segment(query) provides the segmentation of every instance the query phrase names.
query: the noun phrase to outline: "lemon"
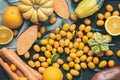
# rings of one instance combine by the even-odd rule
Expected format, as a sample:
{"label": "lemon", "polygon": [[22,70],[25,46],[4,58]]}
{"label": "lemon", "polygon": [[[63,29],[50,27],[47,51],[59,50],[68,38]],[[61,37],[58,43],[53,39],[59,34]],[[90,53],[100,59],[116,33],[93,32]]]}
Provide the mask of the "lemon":
{"label": "lemon", "polygon": [[13,34],[12,30],[4,26],[0,26],[0,45],[4,45],[10,43],[11,42],[13,38]]}
{"label": "lemon", "polygon": [[108,18],[105,23],[105,28],[108,33],[113,36],[117,36],[120,35],[120,17],[118,16],[112,16]]}

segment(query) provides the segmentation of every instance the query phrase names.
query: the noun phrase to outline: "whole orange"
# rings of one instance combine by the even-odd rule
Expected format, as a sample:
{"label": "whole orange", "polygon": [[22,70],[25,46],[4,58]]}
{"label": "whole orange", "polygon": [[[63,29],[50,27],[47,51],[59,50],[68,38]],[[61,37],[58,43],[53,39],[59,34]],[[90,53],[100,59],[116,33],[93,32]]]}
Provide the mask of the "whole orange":
{"label": "whole orange", "polygon": [[23,21],[22,15],[21,15],[19,10],[18,7],[14,6],[10,6],[6,8],[3,13],[2,17],[2,21],[4,25],[12,29],[14,29],[20,27],[22,25]]}
{"label": "whole orange", "polygon": [[63,80],[63,76],[62,72],[59,68],[54,66],[51,66],[47,68],[46,69],[43,73],[43,80]]}

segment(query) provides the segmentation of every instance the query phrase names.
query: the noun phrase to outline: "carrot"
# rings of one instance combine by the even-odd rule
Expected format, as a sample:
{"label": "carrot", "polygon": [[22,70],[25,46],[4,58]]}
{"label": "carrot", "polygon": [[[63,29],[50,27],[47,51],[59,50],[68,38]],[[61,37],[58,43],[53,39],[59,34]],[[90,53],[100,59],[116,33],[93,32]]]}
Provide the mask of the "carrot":
{"label": "carrot", "polygon": [[16,73],[12,71],[7,63],[2,60],[2,58],[0,58],[0,63],[1,65],[4,69],[9,75],[12,79],[13,80],[18,80],[19,77],[18,77]]}
{"label": "carrot", "polygon": [[56,13],[56,14],[65,19],[69,18],[69,13],[68,6],[66,2],[66,0],[54,0],[54,9]]}
{"label": "carrot", "polygon": [[26,53],[30,48],[34,42],[37,38],[37,26],[35,25],[36,26],[32,26],[22,33],[18,39],[17,38],[16,48],[19,55],[22,55]]}
{"label": "carrot", "polygon": [[20,77],[24,77],[23,73],[18,69],[14,72]]}
{"label": "carrot", "polygon": [[42,80],[42,75],[38,72],[30,67],[21,60],[14,51],[9,49],[9,53],[10,51],[14,57],[18,60],[20,60],[18,61],[22,64],[33,73],[35,73],[32,75],[34,75],[38,78],[40,79],[38,80]]}
{"label": "carrot", "polygon": [[0,55],[8,64],[11,64],[11,62],[6,59],[2,54],[1,52]]}
{"label": "carrot", "polygon": [[[24,76],[22,72],[18,69],[14,72],[20,77],[23,77]],[[6,59],[1,53],[0,55],[10,66],[11,62]]]}
{"label": "carrot", "polygon": [[[15,60],[17,60],[23,64],[25,65],[23,66],[25,66],[33,73],[34,73],[35,76],[39,78],[39,80],[42,80],[42,75],[41,74],[30,67],[21,60],[13,50],[9,50],[9,52],[11,52],[14,57],[18,59]],[[23,76],[23,73],[18,69],[20,71],[16,71],[17,74],[21,76]],[[7,63],[8,61],[6,57],[5,57],[1,54],[0,54],[5,60],[6,58]],[[10,61],[9,60],[9,62],[10,62]]]}
{"label": "carrot", "polygon": [[[24,66],[25,65],[21,63],[16,57],[16,56],[13,56],[13,52],[12,54],[8,49],[4,48],[3,47],[1,51],[2,55],[6,56],[4,57],[8,59],[6,60],[8,60],[12,63],[15,64],[20,71],[24,73],[22,74],[26,75],[24,76],[28,78],[28,80],[39,80],[36,76],[35,77],[31,71],[28,70],[30,69],[28,69]],[[17,57],[18,57],[19,56],[17,56]]]}

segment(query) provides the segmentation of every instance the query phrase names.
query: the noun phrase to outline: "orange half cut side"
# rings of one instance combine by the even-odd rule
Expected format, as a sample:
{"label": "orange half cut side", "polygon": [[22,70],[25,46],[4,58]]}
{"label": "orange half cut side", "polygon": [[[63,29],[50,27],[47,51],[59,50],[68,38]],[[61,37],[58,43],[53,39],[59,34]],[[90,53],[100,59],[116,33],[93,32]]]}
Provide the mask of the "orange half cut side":
{"label": "orange half cut side", "polygon": [[0,45],[2,45],[10,43],[13,38],[13,34],[12,30],[4,26],[0,26]]}
{"label": "orange half cut side", "polygon": [[120,35],[120,17],[118,16],[112,16],[106,20],[105,24],[105,28],[108,33],[113,36],[117,36]]}

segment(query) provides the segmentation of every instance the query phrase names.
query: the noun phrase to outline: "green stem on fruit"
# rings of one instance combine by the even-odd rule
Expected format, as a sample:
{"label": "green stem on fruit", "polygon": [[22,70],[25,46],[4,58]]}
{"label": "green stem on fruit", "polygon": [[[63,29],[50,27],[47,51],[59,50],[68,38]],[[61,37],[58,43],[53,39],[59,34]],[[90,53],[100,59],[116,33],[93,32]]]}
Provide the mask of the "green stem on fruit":
{"label": "green stem on fruit", "polygon": [[80,79],[78,80],[82,80],[83,77],[82,76],[83,76],[82,73],[83,72],[81,68],[80,73],[81,75],[80,74]]}
{"label": "green stem on fruit", "polygon": [[103,44],[101,45],[110,46],[114,46],[116,44]]}
{"label": "green stem on fruit", "polygon": [[91,46],[99,45],[110,46],[114,46],[116,44],[112,44],[102,43],[97,42],[99,43],[95,43],[95,44]]}
{"label": "green stem on fruit", "polygon": [[94,31],[102,31],[102,30],[94,28],[91,29]]}
{"label": "green stem on fruit", "polygon": [[94,71],[97,72],[101,71],[101,69],[97,68],[95,68]]}

